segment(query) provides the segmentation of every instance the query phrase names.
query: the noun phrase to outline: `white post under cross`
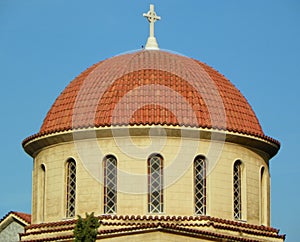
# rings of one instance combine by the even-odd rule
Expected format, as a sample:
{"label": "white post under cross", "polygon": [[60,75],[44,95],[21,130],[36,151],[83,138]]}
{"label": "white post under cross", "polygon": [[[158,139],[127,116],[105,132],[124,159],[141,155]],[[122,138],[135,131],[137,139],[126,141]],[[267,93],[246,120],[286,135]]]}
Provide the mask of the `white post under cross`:
{"label": "white post under cross", "polygon": [[156,39],[154,35],[154,24],[156,21],[161,19],[161,17],[157,16],[154,10],[154,5],[152,4],[150,4],[150,9],[146,15],[144,12],[143,16],[147,18],[150,24],[150,30],[149,35],[145,48],[148,49],[152,49],[157,50],[159,49],[158,46]]}

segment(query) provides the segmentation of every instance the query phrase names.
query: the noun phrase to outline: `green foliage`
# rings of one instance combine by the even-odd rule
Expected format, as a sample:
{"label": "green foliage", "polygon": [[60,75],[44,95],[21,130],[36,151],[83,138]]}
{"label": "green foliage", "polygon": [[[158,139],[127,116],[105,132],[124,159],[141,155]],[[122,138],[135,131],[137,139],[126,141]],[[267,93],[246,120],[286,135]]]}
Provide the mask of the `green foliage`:
{"label": "green foliage", "polygon": [[100,225],[99,219],[95,217],[94,218],[94,213],[91,213],[90,215],[86,213],[86,218],[83,219],[81,216],[78,216],[78,220],[73,232],[74,234],[75,240],[73,241],[78,242],[95,242],[96,240],[97,234],[97,230]]}

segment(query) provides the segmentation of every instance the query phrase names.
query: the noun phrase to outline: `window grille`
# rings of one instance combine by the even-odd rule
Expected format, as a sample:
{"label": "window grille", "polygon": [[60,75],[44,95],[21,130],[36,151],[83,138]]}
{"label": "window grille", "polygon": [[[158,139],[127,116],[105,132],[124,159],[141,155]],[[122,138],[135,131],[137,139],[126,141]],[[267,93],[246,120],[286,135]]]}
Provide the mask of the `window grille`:
{"label": "window grille", "polygon": [[76,194],[76,164],[74,160],[72,159],[70,159],[67,164],[67,207],[66,216],[69,217],[73,217],[75,216],[75,212]]}
{"label": "window grille", "polygon": [[109,214],[116,213],[117,203],[117,162],[116,158],[112,156],[109,156],[104,159],[104,212],[105,214]]}
{"label": "window grille", "polygon": [[195,214],[200,215],[205,215],[206,213],[206,162],[204,157],[198,156],[194,161],[194,190]]}
{"label": "window grille", "polygon": [[237,219],[241,219],[242,217],[242,210],[241,191],[241,163],[240,161],[236,161],[234,165],[233,178],[234,199],[233,197],[234,205],[234,218]]}
{"label": "window grille", "polygon": [[152,155],[148,160],[148,212],[151,213],[159,213],[163,212],[163,172],[162,170],[163,166],[163,162],[162,158],[158,155]]}

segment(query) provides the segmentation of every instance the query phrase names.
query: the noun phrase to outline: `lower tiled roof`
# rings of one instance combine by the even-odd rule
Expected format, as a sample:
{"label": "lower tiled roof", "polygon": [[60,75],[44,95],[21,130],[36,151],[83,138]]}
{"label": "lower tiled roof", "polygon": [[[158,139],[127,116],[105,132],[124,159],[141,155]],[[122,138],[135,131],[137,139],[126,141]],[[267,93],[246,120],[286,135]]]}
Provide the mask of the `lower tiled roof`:
{"label": "lower tiled roof", "polygon": [[[98,239],[119,236],[124,236],[127,234],[160,231],[180,234],[197,238],[211,237],[212,238],[226,239],[228,241],[261,241],[257,238],[266,238],[273,239],[277,241],[281,241],[285,239],[285,235],[280,235],[278,230],[270,227],[260,226],[234,221],[227,220],[206,216],[137,216],[133,215],[131,216],[103,215],[98,217],[101,225],[98,231]],[[29,242],[34,241],[46,241],[67,240],[72,238],[72,232],[77,220],[71,220],[63,221],[39,224],[34,224],[26,227],[24,234],[21,234],[21,241],[25,241]],[[244,236],[236,236],[242,233]],[[41,239],[39,239],[39,235],[43,235]],[[230,234],[226,232],[227,230]]]}
{"label": "lower tiled roof", "polygon": [[30,225],[31,223],[31,214],[24,213],[22,212],[11,211],[5,215],[1,220],[0,218],[0,224],[7,218],[10,216],[14,216],[23,221],[25,223],[23,224]]}
{"label": "lower tiled roof", "polygon": [[11,212],[14,214],[25,221],[29,224],[31,224],[31,214],[28,214],[20,212]]}

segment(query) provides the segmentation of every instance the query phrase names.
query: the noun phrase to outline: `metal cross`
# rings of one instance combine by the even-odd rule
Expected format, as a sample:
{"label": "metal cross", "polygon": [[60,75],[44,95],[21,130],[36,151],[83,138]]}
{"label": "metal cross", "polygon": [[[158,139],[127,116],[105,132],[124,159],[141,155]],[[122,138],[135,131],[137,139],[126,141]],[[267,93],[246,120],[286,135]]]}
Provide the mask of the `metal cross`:
{"label": "metal cross", "polygon": [[142,15],[147,18],[150,24],[150,36],[148,37],[154,37],[154,24],[156,21],[161,19],[161,17],[156,15],[155,11],[154,10],[154,5],[152,4],[150,4],[150,9],[147,14],[145,13]]}

